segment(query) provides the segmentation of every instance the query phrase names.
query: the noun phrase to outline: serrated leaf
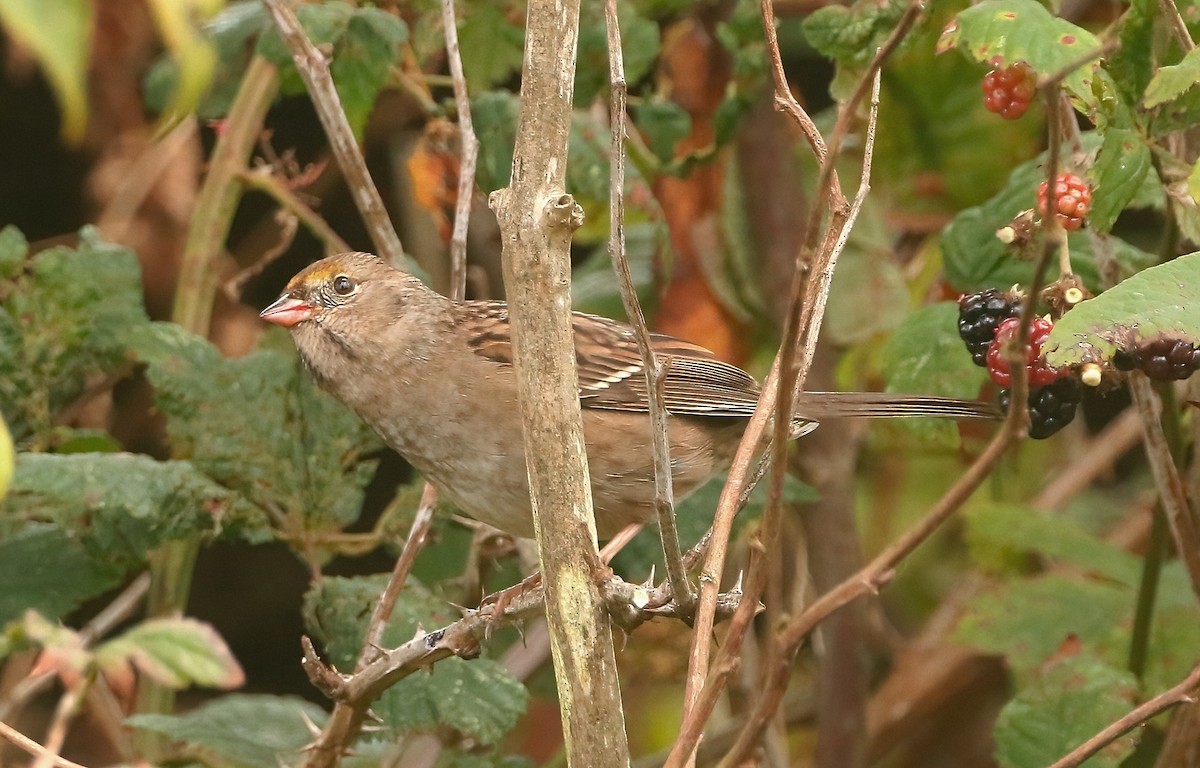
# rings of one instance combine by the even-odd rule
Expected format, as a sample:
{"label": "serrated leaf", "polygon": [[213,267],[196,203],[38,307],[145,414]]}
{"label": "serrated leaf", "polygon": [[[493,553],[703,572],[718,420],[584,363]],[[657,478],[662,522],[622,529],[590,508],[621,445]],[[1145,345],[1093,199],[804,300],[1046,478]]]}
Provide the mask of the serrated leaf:
{"label": "serrated leaf", "polygon": [[214,755],[220,764],[242,768],[274,768],[299,762],[305,749],[312,741],[309,723],[321,727],[327,716],[317,705],[292,697],[230,694],[203,705],[187,713],[178,715],[143,714],[130,717],[126,722],[134,728],[160,734],[185,746],[184,753],[208,762]]}
{"label": "serrated leaf", "polygon": [[[386,574],[357,577],[324,577],[305,596],[303,611],[306,625],[313,636],[320,640],[333,664],[344,669],[352,666],[360,651],[368,620],[390,577]],[[459,618],[446,602],[438,599],[421,583],[410,577],[397,601],[383,635],[383,644],[389,647],[399,645],[411,639],[420,625],[429,630]]]}
{"label": "serrated leaf", "polygon": [[968,538],[973,552],[991,559],[1007,559],[1013,553],[1021,554],[1034,553],[1081,567],[1090,573],[1112,579],[1130,588],[1137,587],[1141,573],[1141,565],[1138,559],[1090,534],[1074,521],[1020,505],[990,505],[974,509],[968,516]]}
{"label": "serrated leaf", "polygon": [[512,22],[499,4],[487,3],[475,3],[459,20],[459,38],[464,74],[467,81],[468,92],[480,94],[501,85],[521,69],[524,52],[524,29]]}
{"label": "serrated leaf", "polygon": [[62,133],[65,140],[74,144],[82,140],[87,120],[87,77],[95,9],[91,0],[0,0],[0,19],[8,35],[31,53],[41,66],[55,93],[62,113]]}
{"label": "serrated leaf", "polygon": [[209,624],[185,617],[172,617],[146,620],[96,648],[97,661],[105,668],[111,665],[131,665],[163,686],[177,690],[193,685],[228,689],[238,687],[244,683],[244,674],[225,642]]}
{"label": "serrated leaf", "polygon": [[486,745],[496,744],[513,728],[527,707],[528,693],[524,686],[497,662],[484,658],[469,661],[454,657],[437,662],[430,673],[417,673],[405,678],[384,693],[372,708],[387,724],[403,733],[447,728]]}
{"label": "serrated leaf", "polygon": [[903,3],[889,1],[879,3],[858,3],[849,8],[838,5],[829,5],[814,11],[803,21],[803,31],[808,41],[817,51],[844,66],[865,65],[895,27],[904,10]]}
{"label": "serrated leaf", "polygon": [[831,342],[848,346],[866,341],[877,335],[893,330],[903,322],[907,313],[908,290],[904,276],[899,266],[892,257],[890,248],[881,248],[879,242],[865,242],[860,228],[856,227],[856,233],[852,233],[846,250],[839,259],[830,290],[825,330]]}
{"label": "serrated leaf", "polygon": [[[211,343],[171,323],[153,323],[128,336],[128,344],[148,366],[147,376],[155,390],[155,402],[167,418],[167,430],[174,456],[191,460],[199,469],[263,509],[271,509],[310,531],[345,525],[359,516],[364,490],[374,471],[374,461],[363,458],[379,444],[369,428],[331,397],[319,391],[294,355],[274,350],[260,350],[238,359],[224,359]],[[254,414],[253,429],[245,429],[247,414]]]}
{"label": "serrated leaf", "polygon": [[1143,101],[1145,108],[1151,109],[1177,98],[1200,82],[1200,50],[1194,49],[1186,54],[1178,64],[1161,67],[1155,72],[1146,89]]}
{"label": "serrated leaf", "polygon": [[0,626],[18,618],[28,609],[52,618],[63,616],[86,600],[110,590],[119,583],[122,570],[113,563],[93,555],[75,538],[59,527],[47,524],[35,524],[15,533],[0,537],[0,582],[6,586],[0,593]]}
{"label": "serrated leaf", "polygon": [[1200,252],[1179,257],[1163,264],[1143,270],[1096,297],[1079,303],[1056,323],[1043,347],[1050,365],[1060,367],[1092,360],[1108,360],[1118,347],[1152,339],[1160,335],[1200,343]]}
{"label": "serrated leaf", "polygon": [[357,10],[348,20],[345,31],[334,50],[331,73],[349,123],[357,138],[361,139],[363,130],[379,92],[389,79],[391,69],[399,61],[400,45],[407,39],[407,28],[400,19],[376,8],[363,8]]}
{"label": "serrated leaf", "polygon": [[[123,331],[145,324],[139,262],[131,250],[101,242],[95,228],[82,229],[77,250],[59,246],[40,252],[0,286],[0,406],[19,445],[34,442],[44,446],[52,443],[58,412],[75,401],[83,392],[90,377],[113,374],[126,363],[125,350],[118,337]],[[13,265],[24,261],[16,258],[20,243],[19,233],[11,231],[7,240]]]}
{"label": "serrated leaf", "polygon": [[26,608],[34,608],[54,619],[89,598],[114,587],[124,573],[142,566],[148,552],[170,541],[226,530],[246,535],[265,526],[259,514],[231,491],[215,483],[187,462],[158,462],[148,457],[125,454],[20,454],[17,461],[12,486],[0,512],[0,578],[7,587],[0,596],[0,623],[13,618]]}
{"label": "serrated leaf", "polygon": [[[1137,683],[1131,674],[1085,655],[1076,655],[1061,660],[1044,670],[1001,711],[994,731],[997,761],[1005,768],[1039,768],[1054,762],[1131,709],[1137,697]],[[1094,768],[1115,767],[1132,752],[1135,742],[1133,736],[1127,735],[1118,739],[1087,761]]]}
{"label": "serrated leaf", "polygon": [[[1040,74],[1052,74],[1079,62],[1086,54],[1099,48],[1099,41],[1090,32],[1052,14],[1036,0],[985,0],[957,14],[954,21],[944,30],[937,46],[938,53],[957,47],[979,62],[990,63],[999,58],[1004,67],[1021,60],[1027,62]],[[1076,69],[1064,79],[1063,86],[1075,100],[1094,110],[1100,106],[1093,92],[1093,78],[1109,78],[1095,63],[1088,63]]]}
{"label": "serrated leaf", "polygon": [[1123,101],[1134,105],[1142,96],[1154,71],[1155,61],[1155,31],[1156,21],[1160,16],[1160,7],[1156,0],[1131,0],[1129,7],[1122,19],[1119,34],[1120,45],[1106,57],[1105,68],[1112,74],[1114,83],[1120,91]]}
{"label": "serrated leaf", "polygon": [[[468,661],[451,657],[435,664],[431,673],[420,672],[406,677],[391,688],[372,707],[388,725],[402,731],[447,727],[486,744],[493,744],[509,731],[525,708],[527,697],[524,687],[499,665],[485,658]],[[331,660],[338,668],[350,669],[362,646],[362,640],[372,611],[389,578],[387,574],[366,577],[322,579],[305,597],[304,613],[309,630],[321,640]],[[410,577],[401,593],[383,635],[383,646],[393,647],[411,639],[420,625],[428,630],[459,618],[448,604],[432,595],[424,586]]]}
{"label": "serrated leaf", "polygon": [[1086,648],[1107,642],[1133,605],[1134,593],[1132,589],[1106,582],[1090,581],[1058,574],[1050,574],[1037,578],[1005,582],[976,597],[954,633],[957,640],[985,651],[1003,655],[1019,680],[1028,680],[1067,641],[1079,640]]}
{"label": "serrated leaf", "polygon": [[1101,232],[1110,231],[1118,216],[1139,193],[1152,167],[1151,150],[1135,130],[1110,127],[1104,133],[1103,142],[1091,172],[1094,182],[1092,206],[1088,216],[1089,225]]}

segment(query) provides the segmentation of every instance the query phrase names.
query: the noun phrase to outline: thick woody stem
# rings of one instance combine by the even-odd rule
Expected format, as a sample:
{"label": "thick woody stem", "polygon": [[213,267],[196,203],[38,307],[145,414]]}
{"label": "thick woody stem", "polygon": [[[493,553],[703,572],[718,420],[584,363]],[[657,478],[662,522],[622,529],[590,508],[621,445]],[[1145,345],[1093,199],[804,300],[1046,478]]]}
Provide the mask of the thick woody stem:
{"label": "thick woody stem", "polygon": [[579,22],[579,0],[532,0],[528,3],[525,58],[521,82],[521,108],[517,127],[510,186],[493,193],[491,200],[502,232],[504,280],[509,303],[529,481],[568,764],[583,766],[628,766],[629,758],[610,622],[600,586],[606,569],[598,555],[579,399],[570,303],[570,244],[574,230],[582,221],[582,210],[565,191],[565,181]]}

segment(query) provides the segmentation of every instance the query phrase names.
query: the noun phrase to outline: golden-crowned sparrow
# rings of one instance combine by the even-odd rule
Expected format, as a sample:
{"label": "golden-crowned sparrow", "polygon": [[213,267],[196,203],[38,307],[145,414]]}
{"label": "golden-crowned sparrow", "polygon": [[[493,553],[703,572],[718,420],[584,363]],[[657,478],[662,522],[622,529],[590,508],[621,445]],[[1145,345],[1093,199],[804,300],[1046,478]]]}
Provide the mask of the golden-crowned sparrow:
{"label": "golden-crowned sparrow", "polygon": [[[289,329],[304,363],[320,385],[352,409],[467,515],[510,533],[529,537],[533,530],[507,304],[493,301],[451,301],[369,253],[344,253],[314,263],[292,278],[281,297],[260,314],[266,320]],[[629,523],[645,520],[653,513],[654,475],[642,360],[630,326],[595,315],[573,314],[580,397],[597,527],[600,537],[610,537]],[[665,383],[674,488],[679,499],[728,466],[760,391],[753,377],[697,345],[656,333],[651,339],[657,354],[671,357]],[[967,418],[994,415],[993,407],[971,401],[863,393],[804,393],[798,399],[793,435],[812,430],[818,418],[845,415],[881,416],[925,415]]]}

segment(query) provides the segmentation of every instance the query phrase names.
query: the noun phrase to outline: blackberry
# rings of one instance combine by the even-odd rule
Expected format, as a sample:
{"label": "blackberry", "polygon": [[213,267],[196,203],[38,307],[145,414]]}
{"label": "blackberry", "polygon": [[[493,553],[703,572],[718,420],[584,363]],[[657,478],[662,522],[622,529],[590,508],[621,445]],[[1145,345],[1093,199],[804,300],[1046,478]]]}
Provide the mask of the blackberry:
{"label": "blackberry", "polygon": [[1133,355],[1135,362],[1150,378],[1160,380],[1179,380],[1189,378],[1200,366],[1200,350],[1192,342],[1181,339],[1162,338],[1142,344]]}
{"label": "blackberry", "polygon": [[[1045,387],[1066,374],[1067,370],[1050,367],[1041,351],[1042,345],[1052,330],[1052,324],[1044,318],[1034,317],[1030,327],[1025,352],[1028,381],[1030,389]],[[1010,318],[1001,323],[986,355],[987,368],[990,377],[999,387],[1006,388],[1011,387],[1011,373],[1009,360],[1004,356],[1004,347],[1014,339],[1019,329],[1020,322],[1018,318]]]}
{"label": "blackberry", "polygon": [[985,366],[987,351],[995,337],[997,329],[1002,321],[1020,315],[1020,302],[1015,295],[995,289],[987,289],[977,293],[965,295],[959,300],[958,331],[976,365]]}
{"label": "blackberry", "polygon": [[[1030,421],[1029,436],[1034,439],[1045,439],[1062,429],[1074,419],[1083,392],[1080,383],[1075,377],[1063,377],[1048,385],[1031,391],[1027,399]],[[1001,390],[999,398],[1001,408],[1007,411],[1012,393],[1008,390]]]}

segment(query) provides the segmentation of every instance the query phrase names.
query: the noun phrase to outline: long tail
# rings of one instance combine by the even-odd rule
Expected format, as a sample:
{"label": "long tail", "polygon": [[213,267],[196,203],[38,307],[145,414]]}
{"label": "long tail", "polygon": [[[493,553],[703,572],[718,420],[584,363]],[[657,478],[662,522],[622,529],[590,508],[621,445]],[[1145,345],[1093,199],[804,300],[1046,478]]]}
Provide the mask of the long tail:
{"label": "long tail", "polygon": [[1003,415],[998,407],[986,402],[929,396],[871,392],[811,392],[805,391],[798,394],[795,410],[798,419],[817,420],[845,417],[874,418],[913,417],[940,417],[958,419],[998,419]]}

